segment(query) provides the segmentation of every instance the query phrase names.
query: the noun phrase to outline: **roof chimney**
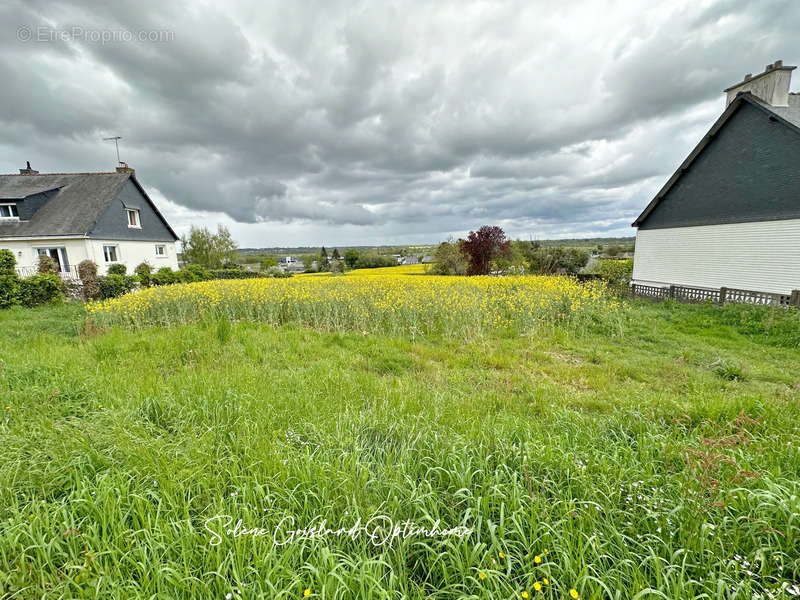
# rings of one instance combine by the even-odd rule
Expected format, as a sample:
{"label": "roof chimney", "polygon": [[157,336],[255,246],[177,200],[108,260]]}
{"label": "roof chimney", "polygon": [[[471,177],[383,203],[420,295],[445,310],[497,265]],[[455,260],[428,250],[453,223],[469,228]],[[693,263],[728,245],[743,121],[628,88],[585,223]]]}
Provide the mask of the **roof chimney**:
{"label": "roof chimney", "polygon": [[791,73],[795,66],[784,66],[782,60],[778,60],[771,64],[767,65],[764,72],[756,75],[747,74],[743,81],[723,91],[727,94],[726,107],[732,102],[738,93],[749,92],[771,106],[784,107],[788,106],[788,100],[791,78]]}
{"label": "roof chimney", "polygon": [[22,169],[19,169],[21,175],[34,175],[39,174],[39,171],[35,170],[32,169],[29,161],[26,161],[26,168]]}
{"label": "roof chimney", "polygon": [[121,163],[121,166],[117,166],[116,168],[116,172],[119,173],[128,173],[133,174],[135,173],[135,169],[129,167],[127,163]]}

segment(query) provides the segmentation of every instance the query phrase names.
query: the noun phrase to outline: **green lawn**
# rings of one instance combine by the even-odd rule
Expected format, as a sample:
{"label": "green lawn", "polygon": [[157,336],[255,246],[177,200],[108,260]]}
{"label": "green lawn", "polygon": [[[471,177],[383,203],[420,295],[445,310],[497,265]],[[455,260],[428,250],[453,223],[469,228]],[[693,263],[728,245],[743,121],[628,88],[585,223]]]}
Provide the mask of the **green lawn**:
{"label": "green lawn", "polygon": [[[82,308],[74,305],[0,311],[0,598],[302,598],[421,598],[567,598],[574,587],[581,598],[791,598],[800,579],[800,311],[634,303],[618,334],[557,327],[544,334],[471,340],[391,337],[228,322],[86,335]],[[469,535],[410,536],[382,543],[384,516],[399,524],[471,528]],[[298,529],[325,518],[331,530],[376,518],[364,533],[287,541],[290,516]],[[220,514],[268,535],[227,535]]]}

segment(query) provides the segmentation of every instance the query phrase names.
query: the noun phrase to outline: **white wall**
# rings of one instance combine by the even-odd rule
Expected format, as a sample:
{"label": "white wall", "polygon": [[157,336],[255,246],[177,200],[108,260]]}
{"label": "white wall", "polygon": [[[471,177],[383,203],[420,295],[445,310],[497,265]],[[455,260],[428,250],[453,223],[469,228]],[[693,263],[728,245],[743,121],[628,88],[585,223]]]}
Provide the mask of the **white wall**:
{"label": "white wall", "polygon": [[[147,262],[156,270],[165,266],[174,270],[178,269],[177,249],[174,242],[157,242],[98,240],[87,240],[89,257],[98,265],[98,273],[105,274],[110,263],[106,263],[103,249],[104,245],[117,245],[117,262],[126,265],[129,275],[140,263]],[[155,252],[155,245],[162,245],[166,247],[166,257],[157,256]]]}
{"label": "white wall", "polygon": [[644,230],[637,230],[633,278],[638,283],[670,284],[714,288],[727,287],[777,293],[787,293],[800,288],[800,219]]}
{"label": "white wall", "polygon": [[[178,269],[177,249],[175,242],[114,241],[110,240],[50,238],[39,240],[0,240],[0,249],[11,249],[15,256],[17,267],[37,268],[38,264],[37,248],[48,247],[60,247],[66,250],[68,264],[73,267],[83,260],[88,259],[93,260],[98,266],[98,274],[105,274],[110,263],[106,263],[103,250],[103,245],[117,245],[118,262],[126,265],[128,273],[132,273],[136,266],[143,262],[147,262],[156,269],[166,266],[174,270]],[[156,244],[166,246],[166,257],[156,256],[155,249]]]}

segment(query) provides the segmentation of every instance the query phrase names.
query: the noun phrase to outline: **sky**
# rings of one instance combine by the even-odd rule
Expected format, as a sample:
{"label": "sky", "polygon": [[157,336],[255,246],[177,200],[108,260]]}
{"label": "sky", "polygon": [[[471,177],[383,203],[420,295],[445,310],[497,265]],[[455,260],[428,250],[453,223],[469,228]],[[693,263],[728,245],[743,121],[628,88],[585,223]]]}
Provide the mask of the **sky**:
{"label": "sky", "polygon": [[[117,165],[114,144],[102,138],[120,135],[120,155],[180,235],[192,225],[227,225],[241,247],[433,244],[487,224],[501,226],[511,238],[538,239],[634,235],[630,225],[725,108],[723,90],[778,59],[800,65],[800,0],[651,0],[385,1],[308,0],[79,2],[4,0],[0,5],[0,173],[15,173],[28,159],[39,172],[110,171]],[[800,91],[800,74],[791,87]]]}

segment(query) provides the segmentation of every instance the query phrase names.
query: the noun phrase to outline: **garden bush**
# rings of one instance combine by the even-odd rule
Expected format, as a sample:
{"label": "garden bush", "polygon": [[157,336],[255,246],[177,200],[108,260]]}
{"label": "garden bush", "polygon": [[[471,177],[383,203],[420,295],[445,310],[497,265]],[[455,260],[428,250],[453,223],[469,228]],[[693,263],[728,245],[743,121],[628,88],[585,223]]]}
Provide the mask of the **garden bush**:
{"label": "garden bush", "polygon": [[62,301],[64,297],[61,278],[57,275],[45,272],[20,280],[19,285],[19,300],[22,305],[28,307],[34,307],[44,304]]}
{"label": "garden bush", "polygon": [[203,267],[199,265],[188,265],[177,272],[177,277],[180,282],[187,283],[208,280],[209,278],[209,272]]}
{"label": "garden bush", "polygon": [[99,283],[102,299],[113,298],[123,295],[127,291],[126,289],[125,276],[113,273],[99,278]]}
{"label": "garden bush", "polygon": [[78,273],[83,285],[83,295],[86,301],[101,299],[102,292],[97,273],[97,265],[92,261],[87,259],[79,263],[78,268]]}
{"label": "garden bush", "polygon": [[138,265],[134,270],[135,274],[138,276],[140,283],[142,287],[149,287],[153,285],[152,274],[152,267],[148,263],[144,262]]}
{"label": "garden bush", "polygon": [[116,275],[125,276],[127,273],[127,268],[125,264],[116,263],[109,266],[107,272],[108,275]]}
{"label": "garden bush", "polygon": [[47,255],[41,254],[38,259],[38,270],[37,268],[39,274],[48,274],[57,275],[59,271],[55,262],[51,257]]}
{"label": "garden bush", "polygon": [[12,252],[3,248],[0,252],[0,308],[5,308],[15,305],[19,303],[19,278],[16,273],[15,268],[16,260]]}
{"label": "garden bush", "polygon": [[166,285],[178,282],[178,274],[168,267],[161,267],[152,277],[152,283],[155,285]]}

